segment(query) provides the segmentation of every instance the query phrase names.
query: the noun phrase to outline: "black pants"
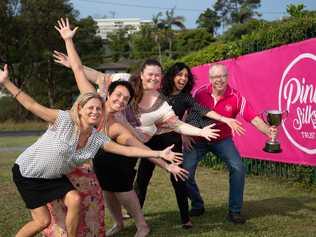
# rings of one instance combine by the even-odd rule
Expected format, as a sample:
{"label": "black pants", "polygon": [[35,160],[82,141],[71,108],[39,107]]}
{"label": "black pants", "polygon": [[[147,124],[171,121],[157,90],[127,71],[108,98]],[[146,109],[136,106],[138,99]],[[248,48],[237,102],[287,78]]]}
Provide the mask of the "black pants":
{"label": "black pants", "polygon": [[[134,188],[137,194],[141,207],[143,207],[145,201],[147,190],[148,185],[153,174],[155,168],[155,164],[146,159],[141,159],[140,166],[139,164],[136,180],[134,186]],[[187,194],[186,183],[179,178],[177,182],[171,173],[170,177],[176,196],[178,207],[180,212],[181,222],[183,224],[189,221],[188,200]],[[182,146],[181,137],[177,134],[171,133],[167,133],[169,134],[164,134],[155,136],[148,142],[146,144],[149,148],[156,150],[160,150],[165,148],[170,145],[175,144],[174,151],[178,152],[182,152]]]}

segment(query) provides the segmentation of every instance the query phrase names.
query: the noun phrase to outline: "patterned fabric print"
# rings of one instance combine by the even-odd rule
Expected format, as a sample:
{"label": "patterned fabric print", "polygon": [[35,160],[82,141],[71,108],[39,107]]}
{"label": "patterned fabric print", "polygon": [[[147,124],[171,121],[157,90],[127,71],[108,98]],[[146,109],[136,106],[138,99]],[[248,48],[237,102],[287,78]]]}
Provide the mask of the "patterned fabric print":
{"label": "patterned fabric print", "polygon": [[172,130],[175,127],[178,120],[171,106],[166,102],[166,99],[161,93],[152,106],[148,109],[139,108],[139,112],[136,117],[128,116],[132,114],[127,112],[127,119],[129,123],[133,126],[137,133],[142,134],[142,142],[146,142],[150,140],[150,139],[157,131],[159,127],[165,126],[168,130]]}
{"label": "patterned fabric print", "polygon": [[[104,201],[103,192],[92,169],[92,165],[90,162],[82,165],[78,167],[70,173],[67,176],[76,189],[80,192],[81,197],[81,201],[80,220],[78,229],[76,237],[97,237],[105,235],[104,210]],[[65,222],[66,208],[61,200],[57,200],[48,204],[49,210],[51,214],[51,222],[50,226],[43,231],[43,235],[47,237],[67,237]]]}
{"label": "patterned fabric print", "polygon": [[18,158],[16,162],[20,167],[21,174],[25,177],[36,178],[58,178],[65,174],[66,174],[76,166],[81,164],[88,160],[93,158],[100,147],[103,144],[111,140],[102,133],[97,132],[94,128],[87,142],[86,146],[80,149],[76,149],[78,144],[79,136],[75,132],[75,125],[72,119],[69,111],[60,111],[55,122],[36,142],[25,150]]}
{"label": "patterned fabric print", "polygon": [[184,114],[187,110],[192,111],[192,110],[199,114],[201,116],[203,116],[209,112],[211,110],[208,108],[203,106],[196,102],[190,94],[180,92],[179,94],[175,95],[171,95],[167,96],[167,102],[171,105],[173,110],[174,110],[176,115],[181,119],[182,119]]}

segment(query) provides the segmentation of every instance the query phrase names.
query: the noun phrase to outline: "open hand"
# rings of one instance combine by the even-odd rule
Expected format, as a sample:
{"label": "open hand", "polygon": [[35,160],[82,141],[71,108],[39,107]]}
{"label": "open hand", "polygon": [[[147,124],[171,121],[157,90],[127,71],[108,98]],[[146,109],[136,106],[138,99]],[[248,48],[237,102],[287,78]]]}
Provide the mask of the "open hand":
{"label": "open hand", "polygon": [[245,133],[245,129],[242,127],[242,123],[241,122],[237,120],[232,118],[222,117],[222,122],[226,123],[230,128],[231,128],[233,137],[235,134],[239,135],[243,135]]}
{"label": "open hand", "polygon": [[9,77],[9,73],[7,64],[5,64],[3,69],[4,70],[0,69],[0,84],[4,84],[8,79]]}
{"label": "open hand", "polygon": [[71,66],[67,55],[58,51],[54,50],[53,55],[54,59],[54,63],[55,62],[64,66],[68,68],[72,67]]}
{"label": "open hand", "polygon": [[213,129],[212,126],[213,128],[216,124],[214,122],[213,124],[206,126],[201,129],[202,130],[201,132],[201,136],[208,140],[209,142],[211,139],[211,138],[215,139],[219,137],[219,136],[218,132],[221,130],[217,129]]}
{"label": "open hand", "polygon": [[188,177],[189,172],[186,170],[182,168],[175,164],[169,164],[167,168],[168,172],[170,172],[174,177],[177,182],[179,177],[182,181],[184,181],[189,178]]}
{"label": "open hand", "polygon": [[59,32],[61,36],[64,40],[71,39],[72,39],[76,32],[79,27],[75,27],[72,31],[70,28],[69,21],[67,17],[65,21],[63,18],[59,18],[61,19],[57,21],[58,25],[59,26],[55,26],[55,29]]}
{"label": "open hand", "polygon": [[171,145],[160,152],[161,157],[167,161],[168,161],[172,163],[182,163],[182,153],[174,152],[171,150],[174,146],[175,145]]}

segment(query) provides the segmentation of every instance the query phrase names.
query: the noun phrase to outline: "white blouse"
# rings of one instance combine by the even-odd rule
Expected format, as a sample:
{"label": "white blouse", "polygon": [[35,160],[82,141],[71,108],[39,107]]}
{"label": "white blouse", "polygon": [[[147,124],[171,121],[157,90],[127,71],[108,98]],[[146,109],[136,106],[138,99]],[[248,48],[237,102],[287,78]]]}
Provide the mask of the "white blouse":
{"label": "white blouse", "polygon": [[36,142],[25,150],[17,159],[15,163],[19,165],[21,176],[33,178],[48,178],[46,179],[58,178],[69,172],[75,167],[94,157],[100,147],[104,144],[110,141],[110,139],[102,133],[93,129],[85,147],[77,149],[77,145],[79,140],[79,135],[75,131],[75,125],[72,119],[69,111],[64,111],[60,110],[55,122],[47,130]]}

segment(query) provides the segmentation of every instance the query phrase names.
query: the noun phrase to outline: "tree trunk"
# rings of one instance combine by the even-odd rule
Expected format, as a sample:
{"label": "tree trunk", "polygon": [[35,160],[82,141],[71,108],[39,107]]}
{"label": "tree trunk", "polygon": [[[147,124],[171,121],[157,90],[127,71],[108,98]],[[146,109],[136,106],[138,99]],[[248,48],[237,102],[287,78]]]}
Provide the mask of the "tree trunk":
{"label": "tree trunk", "polygon": [[47,77],[48,93],[48,98],[49,106],[52,107],[54,106],[55,90],[55,81],[53,77],[52,68],[52,63],[50,59],[49,58],[47,64],[48,62],[47,69],[48,69],[47,73]]}

